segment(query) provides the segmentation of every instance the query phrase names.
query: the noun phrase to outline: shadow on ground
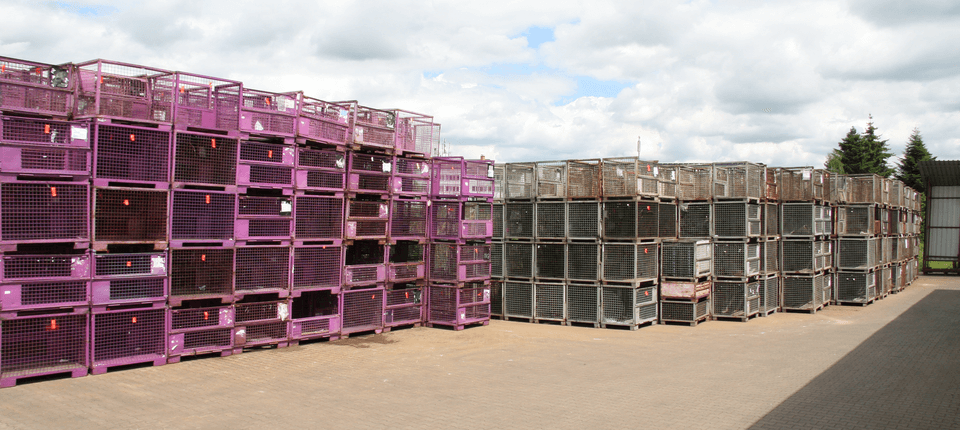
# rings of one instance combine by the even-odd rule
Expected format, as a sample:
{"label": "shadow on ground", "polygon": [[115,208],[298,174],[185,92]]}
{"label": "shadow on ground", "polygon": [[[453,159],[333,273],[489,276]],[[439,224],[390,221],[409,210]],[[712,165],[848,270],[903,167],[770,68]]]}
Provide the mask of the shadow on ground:
{"label": "shadow on ground", "polygon": [[750,429],[912,428],[960,428],[960,291],[936,290],[885,326],[840,360],[755,423]]}

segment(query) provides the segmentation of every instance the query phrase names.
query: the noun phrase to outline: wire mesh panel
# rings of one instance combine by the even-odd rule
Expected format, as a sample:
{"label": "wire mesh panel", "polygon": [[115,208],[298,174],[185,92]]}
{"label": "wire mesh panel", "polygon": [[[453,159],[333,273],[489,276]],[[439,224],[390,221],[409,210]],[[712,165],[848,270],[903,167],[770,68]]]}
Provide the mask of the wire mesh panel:
{"label": "wire mesh panel", "polygon": [[780,183],[779,181],[780,177],[779,168],[772,168],[768,167],[764,169],[764,198],[769,201],[775,202],[780,200]]}
{"label": "wire mesh panel", "polygon": [[692,300],[697,300],[708,297],[712,288],[713,281],[708,278],[701,280],[667,281],[662,281],[660,285],[660,296],[663,298]]}
{"label": "wire mesh panel", "polygon": [[335,289],[341,287],[341,273],[343,265],[342,247],[331,245],[296,245],[293,250],[293,274],[292,289],[295,295],[300,291],[320,289]]}
{"label": "wire mesh panel", "polygon": [[187,184],[222,186],[231,186],[236,184],[237,174],[238,148],[238,140],[219,135],[195,133],[176,132],[174,136],[174,151],[173,182],[180,185]]}
{"label": "wire mesh panel", "polygon": [[87,179],[91,174],[91,152],[90,148],[53,145],[11,145],[0,139],[0,173],[16,174],[18,176],[30,176],[59,177],[67,180],[77,177],[77,179]]}
{"label": "wire mesh panel", "polygon": [[351,152],[349,156],[349,165],[347,187],[347,191],[381,194],[388,194],[392,188],[393,162],[392,157],[379,155]]}
{"label": "wire mesh panel", "polygon": [[593,284],[568,284],[566,286],[565,298],[566,296],[565,311],[565,315],[567,322],[578,323],[589,323],[598,324],[600,321],[600,286]]}
{"label": "wire mesh panel", "polygon": [[432,175],[431,196],[438,197],[457,198],[461,197],[463,173],[463,161],[462,157],[436,157],[432,159]]}
{"label": "wire mesh panel", "polygon": [[567,162],[563,161],[544,161],[536,163],[537,196],[540,198],[562,198],[566,197],[567,181]]}
{"label": "wire mesh panel", "polygon": [[386,282],[386,264],[388,260],[387,248],[375,241],[356,241],[345,248],[345,254],[343,272],[343,281],[345,285],[366,285]]}
{"label": "wire mesh panel", "polygon": [[364,200],[348,199],[347,206],[344,237],[348,239],[386,239],[387,235],[390,230],[390,202],[381,200]]}
{"label": "wire mesh panel", "polygon": [[820,213],[820,206],[810,203],[783,203],[781,206],[781,232],[782,237],[811,237],[817,235],[824,234],[817,231],[817,218]]}
{"label": "wire mesh panel", "polygon": [[235,238],[240,239],[281,240],[293,238],[293,201],[291,197],[275,197],[248,195],[238,195],[238,207],[237,218],[235,222]]}
{"label": "wire mesh panel", "polygon": [[822,278],[829,275],[822,274],[812,275],[795,275],[785,274],[783,278],[781,304],[783,309],[790,310],[816,310],[823,304],[822,299]]}
{"label": "wire mesh panel", "polygon": [[171,132],[143,127],[95,123],[95,163],[93,173],[94,185],[109,185],[110,181],[122,182],[143,183],[158,188],[169,188],[170,170]]}
{"label": "wire mesh panel", "polygon": [[58,66],[21,60],[0,56],[0,110],[65,117],[70,114],[74,104],[74,93],[77,73],[74,65],[64,65]]}
{"label": "wire mesh panel", "polygon": [[433,117],[401,110],[397,110],[396,144],[396,148],[404,153],[410,153],[428,157],[432,155],[439,147],[440,139],[440,124],[435,123]]}
{"label": "wire mesh panel", "polygon": [[565,279],[566,275],[565,271],[566,267],[566,245],[562,243],[537,243],[535,260],[536,264],[536,270],[535,277],[539,279]]}
{"label": "wire mesh panel", "polygon": [[294,168],[296,156],[296,149],[292,147],[264,142],[244,140],[240,142],[238,173],[237,184],[245,187],[289,189],[294,187]]}
{"label": "wire mesh panel", "polygon": [[637,237],[643,239],[651,239],[659,237],[659,210],[660,206],[658,202],[644,201],[639,201],[637,204]]}
{"label": "wire mesh panel", "polygon": [[709,297],[705,297],[696,301],[682,300],[684,301],[670,300],[661,300],[659,304],[660,306],[660,321],[665,322],[696,323],[709,317],[711,308],[711,302]]}
{"label": "wire mesh panel", "polygon": [[603,237],[606,239],[625,239],[632,240],[638,238],[637,222],[638,202],[634,201],[607,201],[603,203]]}
{"label": "wire mesh panel", "polygon": [[714,235],[719,238],[736,239],[750,237],[758,237],[762,235],[761,222],[761,206],[757,204],[752,204],[744,202],[716,202],[713,207],[714,213]]}
{"label": "wire mesh panel", "polygon": [[93,240],[115,242],[163,242],[167,240],[167,205],[168,191],[143,189],[121,188],[94,188]]}
{"label": "wire mesh panel", "polygon": [[659,197],[673,199],[678,197],[678,167],[674,165],[664,165],[662,164],[658,166],[658,172],[657,177],[659,184]]}
{"label": "wire mesh panel", "polygon": [[[0,116],[0,141],[5,145],[11,145],[23,147],[46,148],[58,148],[67,147],[79,149],[90,149],[93,136],[90,121],[70,121],[12,116]],[[6,164],[11,160],[4,158],[4,171],[6,171]],[[4,61],[0,56],[0,62]],[[4,79],[0,78],[0,83]]]}
{"label": "wire mesh panel", "polygon": [[214,352],[231,351],[233,346],[232,330],[235,319],[234,309],[232,305],[225,306],[173,308],[169,310],[169,332],[168,355],[171,359],[178,360],[174,357],[204,354]]}
{"label": "wire mesh panel", "polygon": [[601,305],[602,323],[605,325],[626,325],[631,326],[639,323],[639,316],[637,302],[637,297],[638,289],[633,286],[623,286],[603,285],[601,288]]}
{"label": "wire mesh panel", "polygon": [[508,202],[505,206],[505,234],[507,238],[526,238],[530,239],[534,238],[535,233],[534,226],[534,203],[528,203]]}
{"label": "wire mesh panel", "polygon": [[234,235],[234,225],[236,206],[236,194],[203,190],[173,190],[170,220],[171,224],[171,239],[175,241],[210,240],[232,239]]}
{"label": "wire mesh panel", "polygon": [[507,199],[534,199],[537,195],[535,180],[536,176],[536,165],[533,163],[507,163],[505,166],[505,194],[503,197]]}
{"label": "wire mesh panel", "polygon": [[287,137],[294,138],[297,125],[297,117],[299,110],[300,94],[295,92],[285,93],[277,93],[247,88],[243,88],[240,111],[239,129],[244,132],[266,136]]}
{"label": "wire mesh panel", "polygon": [[167,254],[165,250],[160,252],[134,253],[94,253],[94,263],[93,278],[100,281],[94,281],[92,288],[92,304],[102,304],[132,302],[165,301],[167,296],[167,284],[166,277],[168,273]]}
{"label": "wire mesh panel", "polygon": [[779,180],[780,184],[780,196],[782,201],[787,202],[797,202],[810,201],[816,198],[823,198],[821,197],[816,197],[814,192],[815,170],[811,167],[797,167],[793,168],[780,168],[779,172],[780,176]]}
{"label": "wire mesh panel", "polygon": [[712,187],[713,169],[712,165],[677,165],[677,173],[678,199],[682,201],[690,201],[709,200],[712,196],[713,191]]}
{"label": "wire mesh panel", "polygon": [[351,106],[324,101],[300,93],[300,99],[296,133],[297,137],[312,141],[342,146],[347,144],[352,120]]}
{"label": "wire mesh panel", "polygon": [[718,317],[732,317],[745,318],[759,313],[760,309],[760,284],[756,281],[748,282],[714,281],[711,299],[713,307],[712,312],[713,316]]}
{"label": "wire mesh panel", "polygon": [[11,311],[78,307],[88,305],[90,301],[90,283],[85,280],[70,280],[66,281],[43,281],[8,284],[0,286],[0,311],[6,312]]}
{"label": "wire mesh panel", "polygon": [[778,204],[773,203],[762,204],[762,222],[763,236],[770,237],[780,237],[780,226],[779,217],[780,209]]}
{"label": "wire mesh panel", "polygon": [[780,310],[780,276],[774,272],[761,276],[758,281],[759,285],[759,292],[760,312],[767,315],[774,311]]}
{"label": "wire mesh panel", "polygon": [[639,161],[636,157],[625,157],[621,158],[606,158],[602,160],[602,195],[605,197],[630,197],[639,195],[638,185]]}
{"label": "wire mesh panel", "polygon": [[847,179],[847,186],[849,190],[848,203],[862,203],[883,204],[883,177],[875,174],[863,174],[861,175],[846,175]]}
{"label": "wire mesh panel", "polygon": [[837,303],[868,303],[876,297],[877,293],[877,272],[872,271],[864,272],[851,272],[839,271],[835,274],[836,296]]}
{"label": "wire mesh panel", "polygon": [[877,254],[879,238],[864,238],[846,237],[837,239],[837,256],[836,260],[837,268],[842,269],[849,269],[864,270],[871,269],[879,265],[879,256]]}
{"label": "wire mesh panel", "polygon": [[601,195],[601,161],[598,159],[591,160],[568,160],[566,169],[567,171],[567,183],[566,196],[570,198],[599,198]]}
{"label": "wire mesh panel", "polygon": [[713,260],[714,265],[713,272],[714,276],[723,277],[735,277],[740,278],[753,276],[760,273],[761,263],[760,243],[732,242],[715,242]]}
{"label": "wire mesh panel", "polygon": [[780,245],[778,239],[768,239],[760,242],[761,262],[761,273],[767,274],[781,271],[780,270]]}
{"label": "wire mesh panel", "polygon": [[357,105],[354,123],[353,140],[353,144],[381,149],[392,149],[396,148],[396,116],[395,112]]}
{"label": "wire mesh panel", "polygon": [[62,242],[70,241],[77,242],[86,241],[90,239],[88,212],[90,186],[83,183],[27,182],[5,182],[0,187],[0,244],[15,245],[25,243]]}
{"label": "wire mesh panel", "polygon": [[275,301],[239,302],[234,305],[236,318],[234,333],[235,352],[240,352],[243,348],[264,345],[272,345],[285,346],[289,337],[290,319],[289,304],[287,300]]}
{"label": "wire mesh panel", "polygon": [[294,196],[296,209],[294,223],[294,237],[299,240],[331,240],[338,241],[343,238],[343,227],[344,201],[343,197],[337,196],[299,195]]}
{"label": "wire mesh panel", "polygon": [[[535,255],[533,243],[507,242],[505,245],[505,269],[507,277],[528,278],[533,278],[534,261]],[[432,254],[431,259],[437,259]]]}
{"label": "wire mesh panel", "polygon": [[679,238],[710,238],[712,235],[712,205],[709,203],[681,203],[678,205],[679,213]]}
{"label": "wire mesh panel", "polygon": [[570,239],[598,239],[600,236],[600,218],[601,202],[591,201],[575,202],[566,202],[566,236]]}
{"label": "wire mesh panel", "polygon": [[0,322],[0,337],[2,341],[0,348],[0,388],[15,386],[19,378],[32,377],[70,372],[72,377],[86,376],[90,361],[89,316],[85,309],[68,314],[39,315],[7,318]]}
{"label": "wire mesh panel", "polygon": [[484,323],[490,319],[490,285],[483,283],[469,283],[461,287],[450,285],[430,285],[427,319],[427,323],[453,326],[459,328],[467,324]]}
{"label": "wire mesh panel", "polygon": [[403,195],[417,197],[423,197],[431,194],[431,178],[430,173],[431,161],[418,158],[414,159],[401,157],[397,157],[395,173],[392,179],[392,191],[394,195]]}
{"label": "wire mesh panel", "polygon": [[0,266],[0,281],[6,282],[20,280],[31,281],[62,280],[73,279],[77,280],[88,279],[91,273],[90,266],[90,255],[86,251],[82,253],[72,254],[50,254],[40,255],[18,254],[3,254]]}
{"label": "wire mesh panel", "polygon": [[567,221],[566,218],[566,208],[567,204],[563,202],[536,202],[536,234],[537,238],[561,239],[565,237]]}
{"label": "wire mesh panel", "polygon": [[140,309],[94,312],[92,316],[92,360],[91,367],[94,374],[105,373],[109,367],[149,362],[159,365],[166,363],[167,309]]}
{"label": "wire mesh panel", "polygon": [[94,60],[77,65],[79,76],[74,112],[74,116],[78,118],[101,117],[165,123],[171,123],[173,119],[174,87],[175,83],[174,75],[166,71],[147,67],[104,60]]}
{"label": "wire mesh panel", "polygon": [[504,242],[493,242],[491,245],[491,277],[504,277]]}
{"label": "wire mesh panel", "polygon": [[507,318],[533,318],[533,314],[534,292],[533,283],[527,282],[520,282],[508,281],[503,284],[504,316]]}
{"label": "wire mesh panel", "polygon": [[392,289],[385,291],[385,300],[386,304],[384,312],[384,320],[385,326],[390,327],[412,324],[417,324],[423,321],[424,317],[424,288],[413,284],[404,285],[402,284],[395,284]]}
{"label": "wire mesh panel", "polygon": [[746,162],[738,162],[736,163],[719,163],[715,165],[718,170],[722,169],[725,173],[726,187],[725,197],[729,198],[758,199],[763,198],[765,193],[765,169],[762,165]]}
{"label": "wire mesh panel", "polygon": [[174,81],[174,122],[177,128],[182,129],[194,128],[201,129],[215,129],[233,131],[238,129],[240,97],[242,83],[238,81],[233,81],[181,72],[177,72],[173,74]]}
{"label": "wire mesh panel", "polygon": [[659,277],[658,243],[633,244],[603,243],[603,280],[610,281],[634,281],[638,282],[655,280]]}
{"label": "wire mesh panel", "polygon": [[567,278],[571,280],[584,281],[595,281],[600,280],[600,265],[601,245],[597,243],[567,243]]}
{"label": "wire mesh panel", "polygon": [[391,240],[421,240],[426,239],[428,235],[427,228],[428,202],[424,200],[392,200],[392,219],[390,223],[390,234],[389,236]]}
{"label": "wire mesh panel", "polygon": [[535,316],[536,320],[564,321],[566,304],[565,295],[566,289],[564,284],[560,283],[537,283],[534,285],[535,291]]}
{"label": "wire mesh panel", "polygon": [[460,196],[467,197],[489,198],[494,197],[493,160],[463,160],[463,176]]}
{"label": "wire mesh panel", "polygon": [[825,205],[819,205],[814,208],[815,214],[815,235],[833,235],[833,208]]}
{"label": "wire mesh panel", "polygon": [[782,258],[781,270],[785,273],[810,272],[817,270],[816,252],[815,248],[819,247],[819,243],[811,240],[781,240],[781,260]]}
{"label": "wire mesh panel", "polygon": [[662,252],[661,277],[666,278],[681,278],[690,279],[710,275],[713,267],[713,248],[710,242],[705,240],[697,241],[688,241],[665,241],[661,243]]}
{"label": "wire mesh panel", "polygon": [[504,239],[504,228],[505,218],[504,211],[505,209],[503,203],[494,203],[492,206],[492,238],[499,239]]}
{"label": "wire mesh panel", "polygon": [[242,295],[261,293],[280,293],[280,297],[286,297],[290,290],[291,254],[291,248],[287,246],[251,246],[249,247],[237,247],[236,252],[235,294]]}
{"label": "wire mesh panel", "polygon": [[190,248],[188,249],[174,249],[170,251],[170,303],[175,306],[182,300],[188,300],[219,297],[232,299],[234,288],[234,248]]}
{"label": "wire mesh panel", "polygon": [[504,312],[503,287],[503,282],[494,278],[491,282],[491,294],[490,296],[491,316],[504,317]]}
{"label": "wire mesh panel", "polygon": [[678,235],[678,230],[679,226],[678,222],[679,212],[679,208],[676,203],[659,203],[658,214],[658,237],[663,238],[676,238]]}
{"label": "wire mesh panel", "polygon": [[[491,244],[463,244],[435,242],[431,244],[430,253],[430,280],[445,282],[463,282],[489,279],[491,267]],[[526,272],[530,272],[532,265],[532,256],[527,264]],[[509,257],[512,248],[507,247],[506,251]],[[527,244],[531,246],[530,255],[532,255],[532,244]],[[508,265],[507,270],[510,271],[512,267]]]}
{"label": "wire mesh panel", "polygon": [[322,150],[299,147],[297,153],[295,176],[295,185],[298,190],[339,192],[344,190],[346,186],[346,160],[344,154],[336,151],[328,150]]}
{"label": "wire mesh panel", "polygon": [[[408,247],[417,251],[409,251],[404,254],[410,255],[405,262],[393,262],[393,257],[391,257],[391,261],[387,263],[387,281],[392,283],[405,282],[410,282],[425,279],[425,270],[423,245],[415,243],[413,243]],[[391,253],[393,253],[396,247],[391,245]]]}

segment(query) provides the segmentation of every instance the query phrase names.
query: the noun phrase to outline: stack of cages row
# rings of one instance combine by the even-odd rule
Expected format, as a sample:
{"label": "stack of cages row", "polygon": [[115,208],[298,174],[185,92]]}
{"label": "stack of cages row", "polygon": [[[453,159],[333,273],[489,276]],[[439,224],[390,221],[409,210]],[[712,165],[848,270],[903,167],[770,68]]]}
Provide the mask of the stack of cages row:
{"label": "stack of cages row", "polygon": [[833,263],[834,259],[833,222],[834,203],[837,193],[832,191],[828,172],[810,167],[778,168],[781,201],[780,208],[780,268],[782,276],[781,307],[784,311],[798,311],[814,313],[833,301]]}
{"label": "stack of cages row", "polygon": [[660,300],[660,322],[687,324],[694,326],[710,318],[712,314],[713,264],[713,198],[715,167],[708,164],[669,164],[661,163],[656,167],[659,184],[658,234],[661,239]]}
{"label": "stack of cages row", "polygon": [[[503,225],[495,221],[494,210],[495,206],[502,212],[502,204],[494,205],[495,167],[491,159],[469,160],[459,157],[434,157],[430,179],[430,196],[427,231],[429,247],[427,254],[427,269],[428,293],[425,320],[428,326],[446,326],[458,330],[477,325],[487,325],[492,314],[503,315],[503,290],[499,281],[495,290],[492,283],[494,270],[503,271],[503,248],[502,235],[494,245],[494,224]],[[494,310],[493,303],[500,307]]]}

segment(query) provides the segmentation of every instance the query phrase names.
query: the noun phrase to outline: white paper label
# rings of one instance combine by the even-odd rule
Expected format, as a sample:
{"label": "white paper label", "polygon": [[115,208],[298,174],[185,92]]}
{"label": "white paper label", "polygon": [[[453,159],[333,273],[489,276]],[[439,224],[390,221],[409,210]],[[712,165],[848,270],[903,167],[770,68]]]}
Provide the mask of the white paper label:
{"label": "white paper label", "polygon": [[166,274],[166,259],[162,256],[151,256],[151,273],[156,274]]}
{"label": "white paper label", "polygon": [[292,203],[289,201],[284,200],[286,201],[281,201],[281,213],[286,214],[288,214],[292,212]]}
{"label": "white paper label", "polygon": [[340,169],[344,169],[345,167],[345,159],[343,156],[339,156],[336,161],[336,167]]}
{"label": "white paper label", "polygon": [[288,311],[287,304],[285,303],[279,303],[277,308],[278,312],[278,318],[284,321],[286,321],[289,314]]}
{"label": "white paper label", "polygon": [[392,170],[392,163],[388,162],[384,162],[382,165],[382,171],[385,173],[390,173]]}
{"label": "white paper label", "polygon": [[84,127],[71,126],[71,138],[74,140],[84,140],[84,141],[88,140],[88,129]]}
{"label": "white paper label", "polygon": [[283,98],[282,101],[284,110],[291,110],[295,109],[295,102],[293,99],[289,98]]}
{"label": "white paper label", "polygon": [[805,180],[810,180],[812,175],[812,171],[807,169],[806,169],[802,171],[802,179]]}

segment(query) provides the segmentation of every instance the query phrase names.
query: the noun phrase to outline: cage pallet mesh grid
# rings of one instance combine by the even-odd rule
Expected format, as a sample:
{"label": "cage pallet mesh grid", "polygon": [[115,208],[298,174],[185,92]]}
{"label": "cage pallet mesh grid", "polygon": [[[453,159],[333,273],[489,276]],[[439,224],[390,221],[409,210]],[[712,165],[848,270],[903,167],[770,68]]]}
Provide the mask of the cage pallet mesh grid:
{"label": "cage pallet mesh grid", "polygon": [[758,278],[760,299],[759,303],[761,316],[767,316],[780,309],[780,277],[778,273],[767,273]]}
{"label": "cage pallet mesh grid", "polygon": [[603,281],[626,281],[633,282],[656,281],[659,277],[659,264],[658,259],[659,243],[612,243],[608,242],[602,244],[603,250],[602,260],[603,272]]}
{"label": "cage pallet mesh grid", "polygon": [[236,131],[239,126],[239,119],[240,99],[242,88],[241,82],[183,72],[175,72],[173,76],[174,80],[174,105],[173,121],[176,128],[185,130],[190,129]]}
{"label": "cage pallet mesh grid", "polygon": [[533,282],[509,281],[503,282],[504,318],[508,320],[513,319],[532,321],[533,317],[534,291]]}
{"label": "cage pallet mesh grid", "polygon": [[655,170],[658,164],[654,161],[644,161],[634,157],[622,157],[618,158],[602,158],[602,196],[607,197],[621,197],[644,196],[656,197],[659,192],[659,188]]}
{"label": "cage pallet mesh grid", "polygon": [[297,115],[299,114],[300,94],[296,92],[279,93],[253,89],[244,87],[242,93],[240,111],[239,129],[244,132],[252,134],[285,138],[295,138],[297,125]]}
{"label": "cage pallet mesh grid", "polygon": [[67,373],[72,377],[79,377],[87,375],[90,364],[90,334],[88,310],[81,308],[68,313],[11,317],[0,320],[0,336],[4,342],[0,346],[0,388],[11,387],[17,384],[20,379],[48,375]]}
{"label": "cage pallet mesh grid", "polygon": [[340,192],[346,188],[346,159],[344,154],[336,151],[315,149],[303,147],[298,147],[295,168],[295,187],[299,190],[313,191]]}
{"label": "cage pallet mesh grid", "polygon": [[181,356],[186,356],[215,353],[225,356],[231,355],[233,346],[234,309],[232,305],[227,306],[178,308],[169,309],[169,324],[168,363],[174,363],[179,362]]}
{"label": "cage pallet mesh grid", "polygon": [[310,97],[300,93],[300,99],[296,133],[297,137],[306,140],[340,146],[348,145],[352,117],[351,106],[329,102]]}
{"label": "cage pallet mesh grid", "polygon": [[439,148],[441,124],[435,123],[432,116],[401,110],[396,110],[397,119],[396,130],[396,147],[399,153],[429,157]]}
{"label": "cage pallet mesh grid", "polygon": [[677,166],[677,181],[678,189],[677,198],[681,201],[697,201],[708,200],[712,198],[713,190],[712,182],[713,174],[713,165],[705,165],[681,164]]}
{"label": "cage pallet mesh grid", "polygon": [[538,321],[556,321],[561,322],[565,321],[566,289],[564,283],[552,283],[538,282],[534,284],[535,307],[534,318]]}
{"label": "cage pallet mesh grid", "polygon": [[714,216],[714,236],[718,238],[735,239],[751,237],[758,237],[763,235],[762,227],[761,208],[760,204],[755,204],[744,202],[715,202],[713,206]]}
{"label": "cage pallet mesh grid", "polygon": [[567,160],[567,182],[566,197],[571,198],[599,198],[601,195],[601,160],[596,159]]}
{"label": "cage pallet mesh grid", "polygon": [[658,313],[657,304],[657,293],[656,286],[640,286],[634,284],[630,285],[601,285],[601,326],[605,328],[610,325],[617,326],[626,326],[633,330],[645,323],[655,321]]}
{"label": "cage pallet mesh grid", "polygon": [[600,238],[600,225],[601,203],[597,201],[571,201],[566,203],[566,221],[565,226],[566,230],[565,234],[567,239],[578,239],[595,240]]}
{"label": "cage pallet mesh grid", "polygon": [[835,273],[836,298],[834,299],[839,303],[865,304],[872,302],[877,296],[877,276],[878,272],[872,270],[863,272],[849,272],[840,270]]}
{"label": "cage pallet mesh grid", "polygon": [[589,242],[585,243],[572,242],[567,244],[567,279],[579,281],[599,281],[601,272],[600,269],[601,244]]}
{"label": "cage pallet mesh grid", "polygon": [[746,319],[759,313],[761,309],[760,286],[759,281],[726,281],[718,280],[714,282],[711,297],[713,308],[711,314],[715,317]]}
{"label": "cage pallet mesh grid", "polygon": [[93,375],[105,373],[110,367],[151,362],[155,365],[167,364],[167,310],[163,308],[153,308],[151,309],[125,309],[94,312],[91,319],[92,335],[92,358],[91,367]]}
{"label": "cage pallet mesh grid", "polygon": [[537,279],[545,279],[562,280],[566,278],[566,265],[564,264],[566,260],[566,244],[553,242],[539,242],[535,244],[536,250],[536,254],[534,258],[536,270],[533,276]]}
{"label": "cage pallet mesh grid", "polygon": [[765,169],[763,165],[746,162],[737,162],[735,163],[714,163],[714,170],[715,180],[723,184],[724,191],[723,195],[715,195],[714,197],[730,198],[735,199],[749,199],[757,201],[765,196],[765,180],[764,175]]}
{"label": "cage pallet mesh grid", "polygon": [[660,322],[666,322],[685,323],[695,327],[700,322],[707,320],[709,318],[711,309],[711,298],[709,296],[696,300],[660,300]]}
{"label": "cage pallet mesh grid", "polygon": [[750,243],[746,242],[714,242],[713,265],[713,275],[716,277],[726,277],[741,278],[754,276],[759,274],[761,269],[761,245],[757,242]]}
{"label": "cage pallet mesh grid", "polygon": [[713,235],[712,229],[713,223],[713,205],[709,203],[685,203],[681,202],[678,206],[679,212],[679,238],[711,238]]}
{"label": "cage pallet mesh grid", "polygon": [[91,305],[98,305],[140,303],[154,302],[159,303],[166,303],[168,296],[168,266],[167,251],[163,251],[132,253],[115,253],[99,252],[94,254],[93,265],[93,280],[91,284]]}
{"label": "cage pallet mesh grid", "polygon": [[564,239],[566,235],[567,220],[566,213],[567,204],[563,201],[549,202],[541,202],[536,203],[535,213],[536,219],[536,237],[539,239]]}
{"label": "cage pallet mesh grid", "polygon": [[79,76],[74,109],[74,118],[89,118],[96,117],[169,124],[173,122],[174,87],[175,83],[174,75],[168,71],[131,64],[98,59],[77,64],[77,69]]}
{"label": "cage pallet mesh grid", "polygon": [[22,60],[0,56],[0,110],[18,112],[30,114],[39,114],[65,117],[69,115],[74,107],[75,90],[77,71],[74,65],[53,65]]}
{"label": "cage pallet mesh grid", "polygon": [[[92,150],[89,144],[88,123],[8,117],[0,117],[0,159],[4,160],[0,168],[0,173],[22,176],[56,178],[61,181],[74,179],[85,180],[91,175],[92,161]],[[73,134],[82,135],[75,139],[69,135]]]}
{"label": "cage pallet mesh grid", "polygon": [[509,199],[533,199],[537,197],[536,182],[536,163],[509,163],[505,165],[505,176],[504,180],[505,184],[504,190],[505,194],[502,198]]}
{"label": "cage pallet mesh grid", "polygon": [[826,279],[830,274],[783,274],[781,296],[781,307],[785,310],[807,311],[812,313],[818,310],[824,305],[822,293]]}
{"label": "cage pallet mesh grid", "polygon": [[90,188],[88,184],[78,183],[33,182],[4,182],[0,187],[0,243],[0,247],[10,249],[24,243],[72,242],[86,242],[90,241],[89,198]]}
{"label": "cage pallet mesh grid", "polygon": [[566,161],[542,161],[536,163],[536,182],[537,197],[550,199],[566,197],[568,174]]}
{"label": "cage pallet mesh grid", "polygon": [[690,240],[663,240],[661,244],[662,259],[660,276],[665,279],[672,278],[694,279],[710,275],[713,267],[713,247],[709,241],[705,240],[696,241]]}
{"label": "cage pallet mesh grid", "polygon": [[708,297],[711,293],[713,281],[708,277],[698,279],[676,280],[663,279],[660,283],[660,298],[680,300],[698,300]]}

